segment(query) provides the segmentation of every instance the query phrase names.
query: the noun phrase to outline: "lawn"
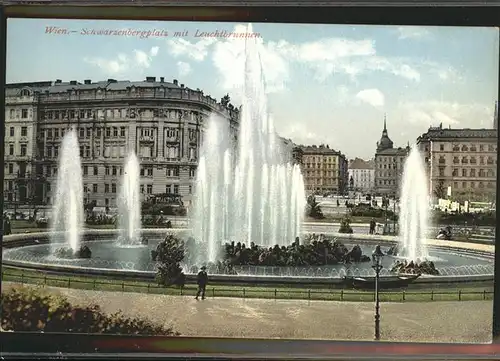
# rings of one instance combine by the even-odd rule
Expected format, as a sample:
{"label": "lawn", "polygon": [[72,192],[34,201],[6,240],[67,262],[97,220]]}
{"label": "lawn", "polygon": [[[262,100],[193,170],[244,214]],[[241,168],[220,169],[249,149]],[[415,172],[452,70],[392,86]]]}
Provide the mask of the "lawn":
{"label": "lawn", "polygon": [[[39,271],[24,270],[10,267],[2,267],[2,281],[58,287],[104,291],[115,291],[173,295],[189,295],[194,296],[196,292],[196,285],[190,284],[181,289],[172,287],[165,288],[156,284],[142,281],[124,281],[92,276],[66,276],[50,274]],[[230,297],[276,299],[328,300],[335,301],[357,301],[374,302],[374,292],[366,291],[331,289],[311,289],[284,287],[273,287],[251,286],[246,287],[211,284],[207,288],[207,297]],[[492,300],[493,296],[492,288],[465,288],[459,289],[450,288],[445,290],[425,289],[416,291],[402,291],[380,292],[380,298],[381,302],[412,302],[443,301]]]}

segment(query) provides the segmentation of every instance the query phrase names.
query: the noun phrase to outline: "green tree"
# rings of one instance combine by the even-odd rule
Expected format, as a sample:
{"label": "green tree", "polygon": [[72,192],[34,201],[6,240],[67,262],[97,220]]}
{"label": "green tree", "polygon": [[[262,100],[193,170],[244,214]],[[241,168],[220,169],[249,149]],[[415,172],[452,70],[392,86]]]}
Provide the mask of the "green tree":
{"label": "green tree", "polygon": [[446,198],[446,189],[443,180],[439,180],[434,190],[434,194],[438,199],[442,199]]}

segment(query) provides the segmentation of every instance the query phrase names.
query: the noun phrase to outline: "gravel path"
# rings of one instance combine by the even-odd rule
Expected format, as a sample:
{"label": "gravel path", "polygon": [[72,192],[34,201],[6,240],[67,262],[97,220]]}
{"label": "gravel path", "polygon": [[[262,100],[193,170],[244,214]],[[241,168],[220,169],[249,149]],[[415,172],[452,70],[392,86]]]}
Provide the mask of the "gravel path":
{"label": "gravel path", "polygon": [[[140,316],[170,326],[185,336],[286,338],[373,340],[374,327],[374,304],[366,302],[349,302],[251,299],[229,298],[209,298],[204,301],[197,301],[190,297],[79,290],[47,287],[51,292],[62,293],[74,304],[99,304],[105,312],[115,312],[121,310],[127,315]],[[492,301],[393,303],[381,303],[381,336],[383,340],[399,341],[456,342],[490,342],[492,325]],[[4,289],[12,285],[3,282]]]}

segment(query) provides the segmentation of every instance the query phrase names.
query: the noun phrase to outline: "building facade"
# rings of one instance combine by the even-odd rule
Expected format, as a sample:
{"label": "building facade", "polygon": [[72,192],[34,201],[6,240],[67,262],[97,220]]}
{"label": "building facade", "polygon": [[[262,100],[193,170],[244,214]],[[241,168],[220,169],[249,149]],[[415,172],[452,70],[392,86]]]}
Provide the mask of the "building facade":
{"label": "building facade", "polygon": [[359,158],[354,158],[356,159],[350,161],[348,169],[350,187],[352,178],[352,190],[365,193],[369,193],[373,191],[375,187],[375,165],[373,160],[367,161]]}
{"label": "building facade", "polygon": [[33,169],[34,154],[36,142],[36,129],[37,107],[38,101],[37,92],[51,85],[51,82],[37,82],[35,83],[23,83],[12,85],[6,85],[5,131],[4,184],[4,200],[12,204],[17,204],[38,203],[42,199],[36,199],[34,190],[43,179],[37,178]]}
{"label": "building facade", "polygon": [[401,147],[395,148],[391,139],[389,138],[387,128],[386,120],[384,117],[384,126],[381,138],[377,145],[375,156],[375,193],[381,195],[391,197],[398,197],[402,179],[404,164],[405,161],[410,149],[409,146],[402,148]]}
{"label": "building facade", "polygon": [[494,119],[493,124],[493,129],[497,130],[498,128],[498,116],[499,108],[498,110],[499,102],[497,101],[496,100],[495,105]]}
{"label": "building facade", "polygon": [[424,155],[427,168],[429,182],[428,186],[430,194],[433,198],[446,198],[448,194],[448,187],[451,187],[451,199],[459,201],[493,201],[496,193],[497,147],[497,129],[443,129],[441,124],[439,127],[432,127],[416,140],[420,150]]}
{"label": "building facade", "polygon": [[322,145],[318,146],[315,145],[311,146],[300,146],[302,152],[293,152],[297,156],[300,154],[302,165],[302,172],[304,179],[306,194],[312,194],[314,193],[323,194],[329,193],[342,194],[347,191],[348,181],[348,167],[346,157],[340,152],[332,149],[327,145]]}
{"label": "building facade", "polygon": [[[51,204],[57,176],[57,164],[62,138],[69,129],[76,129],[80,144],[85,201],[97,201],[97,206],[115,207],[125,157],[131,150],[137,154],[141,163],[141,192],[144,196],[156,194],[171,193],[181,195],[185,204],[189,205],[192,200],[196,170],[205,121],[213,112],[228,120],[235,142],[237,135],[239,110],[230,104],[222,104],[199,90],[193,90],[174,80],[170,83],[161,78],[147,77],[145,81],[134,82],[110,80],[99,82],[85,80],[82,84],[76,81],[64,82],[59,80],[54,83],[36,87],[12,85],[12,97],[24,99],[22,105],[14,105],[12,100],[8,102],[6,124],[23,123],[24,109],[33,110],[27,133],[21,128],[22,134],[28,134],[29,150],[26,157],[32,173],[39,180],[33,190],[34,196],[44,204]],[[7,151],[17,144],[20,154],[24,139],[14,137],[6,138]],[[21,108],[20,118],[10,118],[11,110]],[[10,178],[6,178],[8,190]],[[23,95],[34,94],[30,98]],[[18,168],[13,169],[14,176]]]}

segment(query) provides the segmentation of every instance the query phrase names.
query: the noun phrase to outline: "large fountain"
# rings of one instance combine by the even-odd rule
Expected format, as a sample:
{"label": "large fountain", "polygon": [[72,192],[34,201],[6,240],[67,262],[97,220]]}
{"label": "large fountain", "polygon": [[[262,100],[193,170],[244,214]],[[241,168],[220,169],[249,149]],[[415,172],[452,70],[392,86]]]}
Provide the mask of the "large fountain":
{"label": "large fountain", "polygon": [[140,244],[141,212],[140,187],[140,164],[136,155],[132,150],[126,158],[120,193],[118,201],[119,215],[119,230],[120,228],[119,244],[123,246],[131,246]]}
{"label": "large fountain", "polygon": [[197,176],[194,213],[191,218],[194,238],[204,243],[208,249],[202,255],[200,261],[216,261],[222,242],[233,240],[248,244],[253,243],[264,246],[285,245],[289,244],[299,235],[305,206],[305,195],[303,178],[299,166],[290,163],[290,156],[286,154],[276,133],[267,109],[263,72],[256,41],[247,40],[245,51],[245,77],[243,91],[242,111],[240,118],[237,150],[232,146],[230,128],[225,120],[212,116],[207,124],[202,145]]}
{"label": "large fountain", "polygon": [[413,146],[405,163],[402,184],[400,202],[400,212],[399,221],[401,244],[400,256],[412,261],[428,259],[428,252],[425,242],[428,225],[429,194],[428,190],[426,173],[422,157],[417,147]]}
{"label": "large fountain", "polygon": [[64,135],[62,142],[58,164],[58,175],[52,211],[52,243],[57,244],[64,243],[69,251],[75,254],[80,251],[80,239],[82,232],[84,221],[83,196],[82,173],[80,158],[80,149],[77,135],[74,129]]}

